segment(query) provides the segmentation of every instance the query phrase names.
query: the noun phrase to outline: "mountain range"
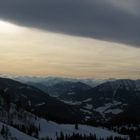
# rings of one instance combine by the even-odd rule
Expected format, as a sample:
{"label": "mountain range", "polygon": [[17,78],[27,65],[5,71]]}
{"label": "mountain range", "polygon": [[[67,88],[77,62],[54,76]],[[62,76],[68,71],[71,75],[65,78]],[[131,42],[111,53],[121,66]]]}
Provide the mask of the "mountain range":
{"label": "mountain range", "polygon": [[124,79],[120,79],[122,80],[109,81],[101,84],[95,87],[90,89],[83,93],[68,94],[58,97],[66,103],[73,104],[77,104],[80,108],[80,110],[84,112],[86,115],[88,119],[98,119],[100,118],[104,120],[109,120],[113,118],[111,117],[116,117],[122,115],[120,116],[125,116],[133,118],[139,118],[140,114],[140,109],[139,111],[140,103],[140,80],[134,80]]}
{"label": "mountain range", "polygon": [[[139,107],[140,109],[140,80],[131,80],[127,79],[113,80],[108,81],[93,87],[81,82],[65,81],[64,80],[60,82],[53,84],[47,88],[47,91],[39,89],[36,84],[30,85],[13,80],[4,78],[0,78],[0,88],[4,95],[10,97],[10,100],[15,103],[19,103],[30,111],[37,114],[52,120],[58,121],[69,122],[78,121],[83,122],[91,120],[101,121],[109,121],[114,118],[122,116],[126,116],[134,119],[139,118],[140,114]],[[51,95],[57,95],[57,97],[53,97],[48,94],[48,91],[53,93]]]}
{"label": "mountain range", "polygon": [[[11,102],[17,104],[19,105],[17,106],[21,106],[24,108],[29,111],[45,118],[57,121],[62,121],[62,119],[64,123],[66,121],[68,122],[78,120],[82,118],[82,116],[79,110],[75,107],[71,105],[66,104],[62,102],[57,99],[50,96],[39,89],[35,87],[25,84],[19,82],[11,79],[4,78],[0,78],[0,94],[5,97],[8,101],[6,102]],[[75,119],[72,119],[73,118]]]}
{"label": "mountain range", "polygon": [[[77,81],[59,81],[58,83],[52,84],[47,87],[47,91],[44,88],[44,91],[39,88],[37,84],[29,83],[28,81],[23,83],[16,80],[11,79],[7,78],[0,78],[0,118],[1,124],[8,122],[13,127],[15,127],[24,132],[24,129],[21,129],[20,124],[16,125],[11,122],[5,120],[10,115],[11,120],[15,115],[19,120],[22,116],[23,121],[28,116],[35,116],[34,119],[37,117],[46,119],[54,122],[49,122],[45,124],[42,124],[45,129],[48,124],[48,128],[54,128],[60,125],[53,123],[55,122],[62,123],[69,123],[78,124],[76,123],[89,124],[95,126],[106,127],[122,134],[132,134],[129,128],[136,128],[136,131],[133,130],[133,134],[135,131],[135,135],[139,135],[140,113],[140,80],[132,80],[128,79],[112,80],[106,81],[93,87],[87,84]],[[16,114],[10,113],[15,111],[16,109]],[[55,98],[49,95],[55,95]],[[39,129],[39,125],[35,126],[40,130]],[[53,94],[46,92],[54,92]],[[27,123],[26,126],[29,130]],[[66,124],[66,130],[68,128]],[[84,130],[84,132],[88,130]],[[86,126],[80,126],[85,127]],[[123,127],[126,126],[126,128]]]}

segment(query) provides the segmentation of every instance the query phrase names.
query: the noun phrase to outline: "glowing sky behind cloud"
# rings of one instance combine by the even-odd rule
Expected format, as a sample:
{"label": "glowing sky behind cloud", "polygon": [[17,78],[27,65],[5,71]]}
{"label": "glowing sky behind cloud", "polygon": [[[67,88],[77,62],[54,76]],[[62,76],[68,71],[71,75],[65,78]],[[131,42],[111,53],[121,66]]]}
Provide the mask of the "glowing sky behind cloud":
{"label": "glowing sky behind cloud", "polygon": [[3,32],[3,34],[8,33],[14,33],[18,31],[19,29],[20,31],[19,27],[16,26],[10,23],[0,20],[0,31],[1,35]]}
{"label": "glowing sky behind cloud", "polygon": [[0,21],[0,73],[3,74],[31,75],[46,76],[50,75],[53,76],[85,77],[106,78],[114,77],[115,78],[140,78],[140,48],[131,47],[122,44],[86,38],[79,37],[60,34],[44,31],[38,30],[34,28],[21,27],[4,21]]}

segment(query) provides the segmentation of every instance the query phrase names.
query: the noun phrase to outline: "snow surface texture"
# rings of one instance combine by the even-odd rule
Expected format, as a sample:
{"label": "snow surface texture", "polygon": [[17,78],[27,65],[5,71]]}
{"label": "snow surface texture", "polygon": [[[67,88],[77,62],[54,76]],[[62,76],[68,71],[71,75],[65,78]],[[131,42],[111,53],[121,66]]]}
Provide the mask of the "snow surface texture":
{"label": "snow surface texture", "polygon": [[85,125],[79,125],[79,129],[77,130],[76,130],[74,125],[66,124],[58,124],[54,122],[50,121],[47,121],[43,119],[38,120],[40,121],[40,129],[41,127],[40,137],[43,137],[41,138],[48,136],[54,140],[56,139],[56,132],[59,136],[60,132],[63,132],[65,136],[66,134],[71,135],[74,133],[78,133],[83,135],[86,134],[86,135],[95,134],[97,135],[97,138],[103,137],[101,138],[106,138],[110,136],[116,137],[114,136],[119,136],[127,138],[127,136],[120,135],[116,133],[110,131],[106,129],[94,127],[89,126]]}
{"label": "snow surface texture", "polygon": [[[129,137],[127,136],[121,135],[113,132],[106,129],[94,127],[89,126],[85,125],[79,125],[79,129],[77,130],[76,130],[74,125],[66,124],[58,124],[54,122],[45,120],[46,119],[41,119],[39,118],[36,123],[38,124],[39,122],[40,126],[40,130],[39,135],[40,138],[44,138],[48,137],[54,139],[52,140],[56,140],[56,135],[58,135],[59,137],[60,132],[63,132],[65,136],[66,134],[71,135],[74,133],[76,134],[77,133],[84,135],[84,134],[88,135],[92,134],[96,134],[97,138],[106,138],[110,136],[114,136],[112,137],[119,136],[124,138],[128,138],[128,140],[129,140]],[[12,138],[17,138],[17,140],[38,140],[34,138],[25,134],[10,126],[8,126],[9,130],[11,135],[8,140],[12,140]],[[2,125],[6,125],[0,122],[0,128],[2,128]],[[0,140],[6,140],[4,139],[3,139],[0,135]]]}
{"label": "snow surface texture", "polygon": [[[11,136],[8,137],[8,140],[13,140],[11,139],[16,138],[18,140],[38,140],[34,138],[25,134],[10,126],[8,126],[8,128],[10,131]],[[0,127],[1,129],[3,124],[4,125],[6,126],[6,125],[0,122]],[[0,136],[0,140],[6,140],[1,136]]]}
{"label": "snow surface texture", "polygon": [[115,115],[119,114],[119,113],[123,112],[123,110],[119,108],[115,108],[113,107],[123,104],[120,102],[114,101],[111,103],[107,103],[103,106],[97,108],[94,110],[98,112],[103,116],[103,118],[106,113],[111,113]]}
{"label": "snow surface texture", "polygon": [[92,101],[92,98],[89,98],[85,100],[81,101],[71,101],[63,100],[58,98],[59,100],[67,104],[72,105],[82,105],[80,104]]}
{"label": "snow surface texture", "polygon": [[93,109],[93,105],[91,104],[85,104],[87,105],[83,108],[89,109],[89,110]]}

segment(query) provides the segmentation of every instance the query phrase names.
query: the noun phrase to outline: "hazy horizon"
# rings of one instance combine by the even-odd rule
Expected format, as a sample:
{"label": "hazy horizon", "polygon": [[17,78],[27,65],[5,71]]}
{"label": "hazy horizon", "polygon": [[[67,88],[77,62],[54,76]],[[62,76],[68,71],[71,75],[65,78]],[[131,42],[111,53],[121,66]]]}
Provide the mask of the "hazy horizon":
{"label": "hazy horizon", "polygon": [[47,76],[70,77],[104,79],[112,78],[123,79],[140,79],[140,38],[139,40],[140,32],[139,28],[140,22],[140,3],[136,0],[123,1],[119,0],[117,2],[114,0],[96,1],[89,1],[91,0],[83,1],[78,0],[66,1],[62,0],[58,1],[54,0],[50,1],[51,0],[42,1],[38,2],[37,0],[23,1],[13,0],[12,2],[0,1],[0,74],[22,75],[33,76]]}

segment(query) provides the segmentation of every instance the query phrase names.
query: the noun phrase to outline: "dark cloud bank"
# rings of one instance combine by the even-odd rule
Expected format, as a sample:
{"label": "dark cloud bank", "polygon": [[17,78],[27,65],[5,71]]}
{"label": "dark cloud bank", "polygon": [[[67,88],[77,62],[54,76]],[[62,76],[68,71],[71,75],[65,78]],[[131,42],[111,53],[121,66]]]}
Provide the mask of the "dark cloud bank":
{"label": "dark cloud bank", "polygon": [[[7,20],[22,25],[41,29],[45,29],[54,32],[59,32],[68,34],[88,37],[118,42],[125,43],[133,46],[140,47],[140,10],[137,10],[137,13],[133,14],[128,11],[118,7],[109,3],[108,0],[0,0],[0,19]],[[140,9],[140,1],[135,0],[138,9]],[[123,0],[126,1],[125,9],[127,8],[127,2],[132,1]]]}

